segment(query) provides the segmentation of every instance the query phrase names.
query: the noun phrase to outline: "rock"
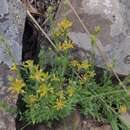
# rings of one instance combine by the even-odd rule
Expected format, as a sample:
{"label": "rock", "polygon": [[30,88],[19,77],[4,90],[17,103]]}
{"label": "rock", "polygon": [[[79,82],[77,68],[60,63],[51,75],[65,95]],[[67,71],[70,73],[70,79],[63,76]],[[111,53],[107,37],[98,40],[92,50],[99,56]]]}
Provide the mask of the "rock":
{"label": "rock", "polygon": [[111,126],[107,124],[102,124],[99,122],[92,120],[85,120],[87,121],[83,121],[83,126],[81,130],[112,130]]}
{"label": "rock", "polygon": [[[12,62],[12,54],[10,54],[10,51],[13,53],[13,56],[16,62],[19,63],[21,61],[22,49],[22,37],[24,29],[24,25],[26,14],[25,10],[22,6],[20,1],[18,0],[8,0],[8,3],[7,0],[1,0],[0,9],[0,62],[3,62],[10,66],[11,66]],[[9,51],[8,49],[10,46],[10,50]]]}
{"label": "rock", "polygon": [[[15,114],[13,113],[9,113],[13,110],[16,109],[17,96],[19,95],[14,95],[10,93],[9,94],[8,88],[8,86],[7,88],[9,82],[8,81],[8,77],[9,75],[13,75],[13,74],[9,72],[9,70],[8,66],[4,64],[0,64],[0,130],[16,130],[15,125]],[[10,109],[7,109],[8,108]]]}
{"label": "rock", "polygon": [[[130,43],[129,45],[130,37],[130,1],[128,0],[77,0],[70,0],[70,1],[77,12],[78,14],[90,33],[94,32],[94,28],[97,26],[100,26],[101,30],[100,34],[99,32],[97,43],[100,40],[104,48],[104,51],[108,54],[112,61],[114,61],[114,65],[116,72],[123,75],[127,75],[130,74]],[[57,13],[56,18],[58,22],[61,19],[65,16],[70,20],[73,22],[73,26],[71,30],[70,31],[70,37],[78,47],[83,49],[87,52],[93,52],[93,50],[90,39],[90,36],[85,32],[80,23],[76,17],[73,11],[69,6],[65,5],[64,6],[64,2],[61,2],[61,4]],[[104,60],[103,60],[101,55],[97,49],[94,49],[96,54],[96,65],[104,68]]]}
{"label": "rock", "polygon": [[[0,0],[0,130],[16,130],[15,123],[15,115],[13,115],[8,111],[6,109],[7,106],[10,106],[11,109],[15,109],[16,108],[17,96],[19,95],[12,95],[8,90],[8,76],[11,75],[16,75],[9,71],[9,67],[11,66],[14,61],[18,64],[20,63],[22,56],[22,37],[24,29],[24,25],[26,14],[26,10],[23,8],[21,3],[20,0]],[[5,103],[4,104],[4,105],[1,104]]]}
{"label": "rock", "polygon": [[78,111],[75,111],[75,112],[71,114],[71,115],[61,122],[61,124],[57,125],[55,129],[53,130],[66,130],[64,129],[69,130],[81,130],[81,119],[80,115]]}
{"label": "rock", "polygon": [[5,111],[1,111],[0,114],[0,130],[15,130],[15,122],[11,115],[8,115],[10,114],[3,112]]}

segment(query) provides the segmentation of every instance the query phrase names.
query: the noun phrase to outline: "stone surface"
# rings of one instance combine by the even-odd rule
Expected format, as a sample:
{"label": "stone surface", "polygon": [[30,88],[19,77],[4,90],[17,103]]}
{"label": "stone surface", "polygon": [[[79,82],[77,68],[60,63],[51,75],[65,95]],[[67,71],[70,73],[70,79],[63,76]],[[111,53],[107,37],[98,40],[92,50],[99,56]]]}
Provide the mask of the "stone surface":
{"label": "stone surface", "polygon": [[[22,6],[22,2],[21,4],[20,0],[0,0],[0,126],[0,130],[16,130],[14,117],[16,117],[10,113],[6,111],[6,106],[10,106],[12,108],[16,108],[17,95],[12,95],[8,90],[8,76],[11,75],[16,75],[9,71],[9,67],[11,66],[14,61],[18,64],[20,63],[22,56],[22,37],[24,29],[24,24],[26,15],[26,11]],[[3,102],[7,105],[1,105]]]}
{"label": "stone surface", "polygon": [[7,51],[10,46],[10,50],[13,54],[16,62],[19,63],[21,61],[22,49],[22,37],[24,29],[24,25],[26,13],[24,12],[26,11],[21,4],[20,0],[0,0],[0,62],[3,62],[10,66],[11,66],[12,62],[12,57],[8,51]]}
{"label": "stone surface", "polygon": [[[113,62],[114,60],[115,70],[120,74],[125,75],[130,74],[130,0],[79,0],[70,0],[70,1],[87,28],[90,33],[94,32],[94,28],[97,26],[101,26],[101,31],[98,37],[97,41],[100,40],[104,48],[104,52],[105,50]],[[64,2],[61,2],[56,18],[58,20],[62,19],[65,16],[73,22],[73,26],[70,32],[70,38],[77,44],[79,48],[83,48],[86,52],[92,52],[92,49],[93,50],[91,45],[90,38],[87,33],[85,33],[84,29],[83,29],[75,15],[71,8],[68,6],[64,5]],[[100,54],[97,49],[95,49],[96,55],[96,65],[100,67],[104,67],[104,62]]]}
{"label": "stone surface", "polygon": [[[8,76],[10,75],[14,75],[15,77],[15,74],[14,74],[10,72],[9,73],[9,68],[8,66],[4,64],[0,64],[0,130],[16,130],[15,126],[15,122],[14,117],[15,119],[15,114],[11,113],[10,112],[14,109],[16,108],[17,96],[19,95],[16,95],[9,93],[8,88],[8,86],[7,88],[9,82],[8,81]],[[8,109],[6,108],[12,108],[10,109],[6,110]]]}
{"label": "stone surface", "polygon": [[5,111],[1,111],[0,114],[0,130],[15,130],[15,124],[14,120],[11,115],[8,115],[10,114],[3,112]]}

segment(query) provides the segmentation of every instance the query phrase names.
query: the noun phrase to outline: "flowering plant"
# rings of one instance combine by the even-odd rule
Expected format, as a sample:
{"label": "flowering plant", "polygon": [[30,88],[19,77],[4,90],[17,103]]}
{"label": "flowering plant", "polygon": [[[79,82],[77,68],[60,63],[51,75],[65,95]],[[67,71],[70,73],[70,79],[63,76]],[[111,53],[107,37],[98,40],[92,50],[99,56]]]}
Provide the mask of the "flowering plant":
{"label": "flowering plant", "polygon": [[[39,56],[39,64],[34,64],[32,60],[24,61],[20,68],[21,75],[16,78],[10,77],[11,82],[9,90],[13,93],[19,94],[21,95],[19,113],[20,118],[27,122],[34,123],[48,122],[65,118],[69,115],[75,110],[77,106],[80,108],[81,113],[89,117],[93,117],[95,119],[102,121],[106,121],[114,126],[116,126],[112,124],[116,122],[120,119],[118,115],[122,113],[126,113],[127,109],[129,106],[129,97],[123,89],[123,88],[118,85],[113,85],[111,77],[105,74],[99,78],[102,80],[98,83],[95,79],[97,77],[96,74],[95,68],[92,62],[88,60],[84,61],[79,60],[74,57],[70,55],[75,46],[73,42],[69,39],[68,34],[68,29],[73,25],[68,19],[64,19],[58,23],[58,27],[52,32],[52,36],[56,47],[56,53],[52,54],[53,50],[49,48],[46,52],[42,47]],[[11,71],[15,71],[17,72],[19,68],[14,64],[11,69]],[[119,127],[121,127],[120,123],[115,124]]]}

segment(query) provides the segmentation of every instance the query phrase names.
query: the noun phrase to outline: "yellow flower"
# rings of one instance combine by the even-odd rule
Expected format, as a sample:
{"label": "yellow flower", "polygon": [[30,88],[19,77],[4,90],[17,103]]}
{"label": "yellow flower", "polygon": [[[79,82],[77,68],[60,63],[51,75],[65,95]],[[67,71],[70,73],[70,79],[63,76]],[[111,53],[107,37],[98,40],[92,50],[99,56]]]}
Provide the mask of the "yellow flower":
{"label": "yellow flower", "polygon": [[67,41],[65,40],[64,42],[59,44],[58,47],[59,50],[62,51],[60,50],[64,51],[69,49],[74,48],[74,43],[73,45],[72,41]]}
{"label": "yellow flower", "polygon": [[28,60],[24,62],[23,61],[23,66],[27,68],[31,68],[33,65],[33,60]]}
{"label": "yellow flower", "polygon": [[70,97],[74,95],[75,91],[74,87],[69,86],[67,89],[67,92],[69,96]]}
{"label": "yellow flower", "polygon": [[27,103],[29,106],[35,104],[37,101],[38,100],[36,96],[34,95],[29,95],[27,98]]}
{"label": "yellow flower", "polygon": [[76,60],[72,60],[71,62],[71,66],[72,65],[75,67],[79,65],[78,61]]}
{"label": "yellow flower", "polygon": [[40,70],[38,65],[36,66],[35,67],[35,71],[31,74],[30,78],[34,80],[41,81],[45,81],[48,77],[48,73],[44,73],[41,68]]}
{"label": "yellow flower", "polygon": [[43,83],[40,87],[38,91],[37,91],[40,95],[40,97],[42,97],[46,96],[48,92],[48,88],[47,88],[46,84]]}
{"label": "yellow flower", "polygon": [[17,70],[17,66],[14,62],[10,69],[11,71],[16,72]]}
{"label": "yellow flower", "polygon": [[11,93],[21,94],[24,93],[23,87],[24,89],[25,85],[25,84],[23,80],[15,79],[15,80],[11,82],[9,89],[10,92],[11,90]]}
{"label": "yellow flower", "polygon": [[31,75],[31,78],[38,81],[42,80],[42,73],[43,75],[42,71],[38,70],[37,69],[35,73],[32,77]]}
{"label": "yellow flower", "polygon": [[92,65],[91,64],[87,62],[83,62],[83,63],[77,65],[78,69],[78,70],[83,69],[87,69],[91,67]]}
{"label": "yellow flower", "polygon": [[127,111],[127,107],[125,105],[121,105],[119,109],[119,113],[126,113]]}
{"label": "yellow flower", "polygon": [[62,30],[62,29],[65,30],[69,29],[72,25],[72,22],[66,19],[64,19],[58,23],[58,27]]}
{"label": "yellow flower", "polygon": [[60,99],[57,99],[56,101],[56,105],[55,106],[57,110],[63,109],[63,108],[65,105],[65,101]]}

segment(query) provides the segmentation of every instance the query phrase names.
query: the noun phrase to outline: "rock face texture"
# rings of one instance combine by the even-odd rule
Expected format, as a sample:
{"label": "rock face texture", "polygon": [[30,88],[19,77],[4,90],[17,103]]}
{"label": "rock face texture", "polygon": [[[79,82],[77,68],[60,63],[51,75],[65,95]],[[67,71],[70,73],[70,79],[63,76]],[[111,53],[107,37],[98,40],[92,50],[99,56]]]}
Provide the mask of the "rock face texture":
{"label": "rock face texture", "polygon": [[11,108],[15,108],[16,107],[17,95],[13,95],[8,92],[8,76],[13,74],[9,71],[9,67],[13,64],[11,63],[16,62],[17,64],[21,61],[22,49],[22,37],[24,29],[24,25],[26,14],[26,10],[23,8],[21,3],[20,0],[0,0],[0,130],[16,130],[15,126],[15,122],[13,116],[11,116],[8,112],[4,111],[6,110],[6,106],[1,104],[5,103],[8,104]]}
{"label": "rock face texture", "polygon": [[[96,26],[100,26],[101,30],[97,41],[100,40],[104,48],[104,52],[105,50],[109,56],[114,63],[115,69],[119,74],[125,75],[130,74],[130,1],[128,0],[76,0],[70,0],[71,3],[77,12],[79,16],[87,28],[90,33],[93,33]],[[76,16],[75,15],[73,11],[69,6],[65,5],[64,6],[64,2],[62,2],[60,7],[56,16],[58,20],[63,18],[65,16],[73,22],[73,26],[71,31],[70,32],[70,38],[81,48],[82,48],[87,52],[92,52],[92,49],[93,50],[91,45],[90,38],[86,32],[85,34],[85,32]],[[104,62],[100,54],[97,49],[94,49],[96,53],[96,65],[102,67],[104,67]]]}
{"label": "rock face texture", "polygon": [[[17,63],[21,61],[22,47],[21,43],[22,39],[22,36],[24,28],[24,23],[26,14],[25,11],[21,5],[21,4],[20,0],[0,0],[0,44],[0,63],[1,61],[3,62],[10,66],[12,63],[12,59],[10,54],[7,50],[7,48],[9,48],[10,46],[11,50],[9,50],[13,53],[15,60]],[[4,43],[3,41],[4,38]]]}
{"label": "rock face texture", "polygon": [[[16,75],[10,72],[9,73],[9,69],[7,65],[3,64],[1,64],[0,67],[0,130],[15,130],[15,119],[14,121],[15,113],[11,110],[14,110],[16,108],[17,96],[19,95],[11,95],[13,94],[9,93],[8,88],[8,86],[7,88],[9,82],[7,80],[9,79],[7,78],[10,74],[10,76],[13,75],[15,76]],[[9,113],[12,111],[14,113]]]}

